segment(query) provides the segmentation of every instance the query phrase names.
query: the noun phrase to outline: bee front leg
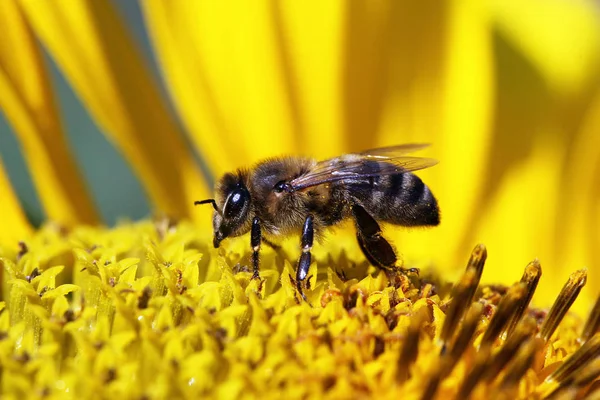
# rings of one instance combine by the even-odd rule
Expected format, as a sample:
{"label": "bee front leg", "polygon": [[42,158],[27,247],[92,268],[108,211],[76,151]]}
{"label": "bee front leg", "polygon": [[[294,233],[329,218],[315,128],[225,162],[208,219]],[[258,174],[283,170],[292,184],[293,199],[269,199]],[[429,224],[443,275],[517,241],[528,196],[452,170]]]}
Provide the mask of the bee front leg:
{"label": "bee front leg", "polygon": [[261,243],[262,236],[261,233],[260,223],[259,219],[255,217],[252,224],[251,231],[251,247],[253,252],[251,258],[253,269],[253,274],[252,279],[259,279],[259,254]]}
{"label": "bee front leg", "polygon": [[305,221],[302,232],[301,243],[302,253],[298,262],[296,277],[296,284],[298,291],[303,299],[307,302],[307,299],[303,291],[302,286],[303,281],[306,279],[311,262],[311,251],[313,244],[314,235],[313,224],[313,219],[312,215],[308,215]]}

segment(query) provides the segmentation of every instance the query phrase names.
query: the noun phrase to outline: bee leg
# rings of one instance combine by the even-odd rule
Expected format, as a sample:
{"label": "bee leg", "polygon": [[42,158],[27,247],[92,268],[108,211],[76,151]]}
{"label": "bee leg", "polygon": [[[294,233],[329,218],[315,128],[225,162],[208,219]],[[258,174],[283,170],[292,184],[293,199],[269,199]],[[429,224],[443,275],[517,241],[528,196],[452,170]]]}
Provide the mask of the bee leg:
{"label": "bee leg", "polygon": [[274,250],[276,250],[276,251],[281,249],[281,246],[277,244],[272,242],[269,240],[265,238],[262,238],[262,242]]}
{"label": "bee leg", "polygon": [[373,257],[367,249],[365,242],[365,240],[362,235],[358,231],[356,235],[359,246],[365,257],[371,265],[375,266],[381,269],[386,269],[386,267],[382,265],[379,261],[374,258]]}
{"label": "bee leg", "polygon": [[253,252],[251,258],[253,269],[253,274],[252,279],[259,279],[259,254],[261,243],[262,236],[261,233],[260,222],[258,218],[254,218],[251,229],[251,245]]}
{"label": "bee leg", "polygon": [[313,228],[313,218],[310,214],[306,219],[303,228],[301,240],[302,253],[298,262],[296,277],[296,284],[298,291],[303,299],[307,302],[307,299],[303,291],[302,286],[303,281],[306,279],[311,262],[311,251],[313,244],[314,233]]}
{"label": "bee leg", "polygon": [[360,247],[368,261],[373,265],[385,270],[396,270],[397,256],[392,246],[386,239],[381,236],[381,229],[377,222],[364,208],[359,205],[353,205],[352,210],[356,222],[357,230],[357,238]]}

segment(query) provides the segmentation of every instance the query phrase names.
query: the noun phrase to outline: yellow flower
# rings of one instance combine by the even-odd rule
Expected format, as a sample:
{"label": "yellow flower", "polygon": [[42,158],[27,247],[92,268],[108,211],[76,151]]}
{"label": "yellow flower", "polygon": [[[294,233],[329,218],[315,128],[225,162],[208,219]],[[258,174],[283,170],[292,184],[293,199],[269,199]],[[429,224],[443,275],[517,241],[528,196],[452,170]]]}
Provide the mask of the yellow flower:
{"label": "yellow flower", "polygon": [[[280,254],[264,251],[262,281],[249,280],[247,243],[242,238],[219,253],[211,249],[208,210],[193,210],[193,201],[211,193],[178,126],[113,1],[76,0],[68,3],[30,0],[0,1],[0,24],[6,32],[0,44],[0,108],[16,134],[49,221],[56,222],[35,233],[26,220],[0,164],[0,262],[4,267],[0,351],[2,390],[7,396],[238,397],[372,397],[453,395],[539,397],[586,391],[599,372],[598,355],[598,301],[584,328],[582,322],[600,290],[599,236],[600,160],[600,17],[596,3],[585,1],[423,1],[304,1],[216,2],[148,0],[139,3],[171,100],[195,150],[213,176],[270,156],[291,153],[323,158],[372,147],[409,142],[433,142],[430,154],[442,164],[421,174],[442,205],[442,224],[433,230],[386,230],[401,251],[406,266],[417,266],[430,280],[402,277],[396,283],[368,268],[350,233],[317,249],[308,303],[298,303],[289,275],[294,268],[297,238]],[[183,221],[172,227],[167,220],[121,225],[111,230],[93,227],[100,220],[66,140],[44,60],[43,45],[103,131],[132,165],[157,213]],[[538,257],[545,269],[541,281],[537,262],[528,265],[521,283],[509,287],[485,286],[475,295],[479,280],[509,285],[519,277],[526,261]],[[465,256],[476,242],[485,242],[490,254],[482,277],[483,248],[477,246],[467,271],[462,273]],[[579,314],[565,314],[587,279],[588,285],[573,307]],[[566,280],[564,296],[545,314]],[[451,293],[445,283],[457,281]]]}
{"label": "yellow flower", "polygon": [[[0,303],[0,359],[3,397],[114,398],[358,398],[432,398],[437,392],[440,398],[489,398],[490,391],[522,398],[545,398],[556,394],[591,393],[590,383],[600,376],[600,298],[583,328],[582,319],[566,311],[585,283],[586,271],[574,272],[549,312],[527,307],[542,272],[538,262],[530,263],[521,280],[509,288],[484,286],[476,293],[486,259],[485,247],[477,245],[462,277],[451,290],[442,280],[399,275],[395,282],[361,262],[357,263],[335,256],[312,267],[308,303],[301,301],[291,280],[290,247],[279,252],[264,250],[261,280],[254,280],[246,265],[248,254],[240,244],[219,252],[211,248],[210,233],[187,222],[171,227],[163,220],[122,225],[113,229],[79,227],[67,234],[49,226],[35,234],[15,259],[0,258],[10,289],[6,301]],[[347,243],[331,245],[338,254]],[[347,278],[354,273],[362,278]],[[349,260],[358,254],[348,253]]]}

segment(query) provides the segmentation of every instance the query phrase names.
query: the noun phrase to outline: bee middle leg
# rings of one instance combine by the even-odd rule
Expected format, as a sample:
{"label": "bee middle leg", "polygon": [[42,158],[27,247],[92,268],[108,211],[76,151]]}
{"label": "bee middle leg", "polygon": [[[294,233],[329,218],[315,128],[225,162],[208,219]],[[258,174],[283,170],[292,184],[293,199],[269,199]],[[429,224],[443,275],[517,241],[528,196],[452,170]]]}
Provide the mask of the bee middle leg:
{"label": "bee middle leg", "polygon": [[360,205],[353,205],[352,210],[357,228],[357,238],[360,247],[368,261],[373,265],[385,270],[396,270],[397,256],[392,246],[385,238],[381,236],[381,228],[375,219]]}
{"label": "bee middle leg", "polygon": [[296,283],[297,289],[304,301],[308,301],[303,291],[302,286],[303,281],[306,279],[311,262],[311,251],[313,244],[314,235],[313,222],[313,218],[310,214],[306,219],[303,227],[301,241],[302,254],[299,259],[296,274]]}
{"label": "bee middle leg", "polygon": [[253,251],[251,258],[253,269],[253,274],[252,279],[259,279],[259,254],[261,243],[262,235],[261,233],[260,222],[258,218],[254,218],[251,229],[251,247]]}

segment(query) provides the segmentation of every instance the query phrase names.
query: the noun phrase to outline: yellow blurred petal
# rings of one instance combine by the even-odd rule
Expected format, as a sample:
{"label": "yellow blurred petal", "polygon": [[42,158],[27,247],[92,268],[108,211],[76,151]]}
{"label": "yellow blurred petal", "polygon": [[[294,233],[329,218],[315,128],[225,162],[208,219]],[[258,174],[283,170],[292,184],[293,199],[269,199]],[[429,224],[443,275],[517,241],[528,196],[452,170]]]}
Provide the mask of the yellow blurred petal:
{"label": "yellow blurred petal", "polygon": [[517,0],[496,0],[489,2],[490,12],[500,32],[519,48],[542,73],[554,90],[567,95],[575,93],[585,88],[588,83],[597,76],[600,59],[600,10],[597,2],[582,0],[573,1],[555,0],[537,0],[524,2]]}
{"label": "yellow blurred petal", "polygon": [[161,211],[175,217],[184,217],[191,215],[193,200],[206,195],[206,189],[191,155],[174,120],[168,112],[157,88],[132,39],[111,2],[89,0],[68,2],[41,2],[33,0],[23,0],[21,4],[27,18],[97,122],[128,159],[144,184],[154,205]]}
{"label": "yellow blurred petal", "polygon": [[484,282],[499,282],[508,284],[517,280],[526,263],[536,258],[540,259],[544,276],[551,276],[553,279],[542,279],[536,293],[536,304],[544,307],[549,306],[572,270],[582,266],[563,265],[557,264],[554,254],[556,222],[553,217],[557,206],[557,198],[555,194],[560,187],[561,156],[562,150],[558,144],[560,139],[550,133],[535,138],[531,154],[525,159],[508,167],[502,179],[495,182],[496,192],[484,215],[480,219],[476,234],[477,240],[486,243],[489,254],[483,278]]}
{"label": "yellow blurred petal", "polygon": [[332,156],[342,152],[344,130],[343,111],[343,83],[339,77],[343,69],[345,2],[239,2],[234,5],[216,2],[171,2],[164,0],[151,0],[142,3],[151,34],[172,94],[198,149],[204,156],[213,172],[219,174],[236,166],[243,166],[267,157],[287,153],[303,153],[318,157]]}
{"label": "yellow blurred petal", "polygon": [[[422,154],[440,159],[440,164],[432,169],[417,173],[437,196],[441,209],[441,226],[431,229],[394,230],[400,238],[399,251],[405,254],[407,261],[419,260],[426,264],[432,261],[438,265],[463,265],[461,254],[467,254],[474,243],[463,244],[463,238],[469,231],[469,220],[476,216],[480,192],[486,177],[481,173],[488,156],[495,88],[493,80],[492,47],[489,25],[485,7],[477,1],[463,2],[446,2],[446,8],[440,8],[437,2],[420,3],[400,12],[403,17],[393,41],[399,46],[393,63],[395,72],[382,127],[381,144],[417,141],[433,143],[432,147]],[[418,31],[419,41],[414,39]]]}
{"label": "yellow blurred petal", "polygon": [[[237,159],[241,163],[246,161],[246,149],[239,145],[228,125],[236,122],[226,119],[217,101],[214,85],[206,75],[201,54],[198,50],[188,51],[198,47],[196,41],[200,35],[194,33],[203,29],[204,24],[192,21],[198,15],[190,15],[198,2],[164,2],[160,0],[152,0],[141,3],[163,74],[167,81],[172,98],[197,147],[213,172],[223,172],[235,165]],[[223,75],[228,71],[225,65]]]}
{"label": "yellow blurred petal", "polygon": [[[351,2],[339,1],[326,2],[314,0],[295,2],[272,2],[275,6],[275,20],[278,28],[274,34],[281,35],[282,67],[286,72],[288,87],[297,116],[296,120],[299,149],[306,154],[319,158],[336,156],[350,149],[347,139],[349,124],[344,108],[345,97],[348,86],[358,82],[345,82],[340,75],[344,73],[347,61],[346,46],[350,46],[346,33],[347,29],[348,8],[352,7]],[[370,136],[374,132],[362,132],[361,135]]]}
{"label": "yellow blurred petal", "polygon": [[0,199],[2,199],[2,205],[0,208],[0,221],[2,221],[2,226],[0,229],[0,244],[15,245],[14,241],[22,240],[31,234],[32,230],[22,210],[16,197],[13,192],[9,181],[4,171],[1,160],[0,161]]}
{"label": "yellow blurred petal", "polygon": [[[416,125],[421,120],[416,113],[424,111],[423,102],[428,104],[427,116],[436,112],[436,94],[429,90],[440,81],[442,69],[436,66],[440,64],[443,47],[440,36],[443,30],[439,20],[445,15],[444,8],[432,2],[398,2],[382,0],[378,1],[360,1],[346,2],[346,36],[343,43],[346,63],[342,66],[342,95],[344,111],[344,133],[349,150],[357,151],[381,145],[387,145],[410,141],[412,136],[422,140],[422,133],[431,129]],[[425,126],[433,120],[425,118]]]}
{"label": "yellow blurred petal", "polygon": [[[446,2],[442,8],[438,2],[429,0],[422,2],[394,2],[390,12],[390,31],[377,46],[387,45],[389,54],[389,64],[384,71],[388,76],[384,103],[382,107],[381,124],[377,145],[386,145],[409,142],[431,142],[435,146],[431,149],[441,151],[438,142],[443,133],[442,115],[444,103],[443,85],[446,66],[444,60],[445,56],[451,57],[455,39],[448,36],[455,25],[449,25],[451,14],[451,2]],[[472,54],[477,60],[478,54]],[[467,53],[472,49],[464,49]]]}
{"label": "yellow blurred petal", "polygon": [[266,157],[294,150],[294,126],[285,87],[285,76],[280,64],[281,57],[270,2],[249,3],[240,2],[235,5],[217,2],[174,2],[153,0],[142,3],[154,43],[173,97],[198,149],[207,161],[210,169],[219,174],[236,166],[243,166]]}
{"label": "yellow blurred petal", "polygon": [[594,289],[589,291],[590,301],[592,296],[600,290],[600,256],[599,251],[600,239],[600,170],[600,91],[599,89],[583,121],[582,127],[573,144],[563,174],[564,180],[559,190],[559,203],[556,216],[559,226],[556,249],[558,261],[557,268],[576,268],[587,267],[589,272],[589,286]]}
{"label": "yellow blurred petal", "polygon": [[454,255],[454,261],[458,261],[456,254],[467,254],[474,244],[461,242],[456,240],[465,236],[471,228],[466,221],[474,220],[479,214],[477,207],[482,189],[488,178],[481,172],[489,157],[492,132],[493,110],[495,103],[495,90],[492,39],[490,32],[490,23],[485,8],[478,0],[465,2],[460,0],[453,2],[449,17],[449,23],[444,91],[442,138],[436,145],[434,152],[440,151],[439,159],[445,163],[435,172],[439,178],[433,182],[440,191],[439,200],[444,208],[441,226],[437,233],[439,239],[450,238],[454,240],[440,240],[441,254]]}
{"label": "yellow blurred petal", "polygon": [[38,44],[17,5],[13,0],[0,2],[0,23],[4,28],[3,39],[0,44],[0,106],[16,133],[42,203],[48,218],[70,226],[79,223],[98,223],[98,216],[84,184],[78,168],[70,152],[61,124],[47,73]]}

